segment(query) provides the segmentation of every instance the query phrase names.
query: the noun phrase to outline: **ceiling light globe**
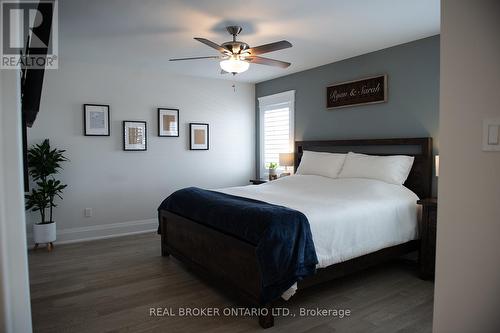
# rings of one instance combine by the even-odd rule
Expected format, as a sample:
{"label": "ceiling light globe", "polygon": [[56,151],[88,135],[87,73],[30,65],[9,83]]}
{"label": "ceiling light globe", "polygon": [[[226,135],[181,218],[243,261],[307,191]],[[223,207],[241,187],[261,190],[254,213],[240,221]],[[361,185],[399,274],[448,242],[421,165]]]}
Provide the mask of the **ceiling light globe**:
{"label": "ceiling light globe", "polygon": [[231,58],[230,59],[224,60],[220,62],[220,65],[221,69],[227,72],[232,73],[241,73],[246,71],[249,67],[249,63],[245,61],[237,59]]}

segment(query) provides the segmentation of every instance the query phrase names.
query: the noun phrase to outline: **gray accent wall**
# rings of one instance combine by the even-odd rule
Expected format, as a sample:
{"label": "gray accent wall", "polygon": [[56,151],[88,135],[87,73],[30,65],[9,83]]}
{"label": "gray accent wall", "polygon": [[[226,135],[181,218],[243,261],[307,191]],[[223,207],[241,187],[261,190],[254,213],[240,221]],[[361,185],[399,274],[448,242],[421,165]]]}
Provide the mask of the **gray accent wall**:
{"label": "gray accent wall", "polygon": [[[296,90],[295,101],[295,140],[314,140],[419,137],[432,136],[436,153],[438,145],[439,106],[439,49],[440,37],[438,35],[370,53],[256,84],[256,98],[289,90]],[[333,83],[353,80],[379,74],[388,74],[388,102],[384,103],[327,110],[326,105],[326,87]],[[257,162],[256,171],[260,169],[258,137],[259,123],[258,101],[256,99],[256,126],[257,130],[256,155]]]}

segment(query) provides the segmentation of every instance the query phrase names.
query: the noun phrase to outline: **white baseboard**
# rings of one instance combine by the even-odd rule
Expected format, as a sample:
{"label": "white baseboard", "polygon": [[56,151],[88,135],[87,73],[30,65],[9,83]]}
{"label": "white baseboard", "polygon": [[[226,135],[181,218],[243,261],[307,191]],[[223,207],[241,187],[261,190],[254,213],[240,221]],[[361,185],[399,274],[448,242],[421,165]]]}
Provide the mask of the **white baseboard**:
{"label": "white baseboard", "polygon": [[[83,227],[60,229],[57,230],[57,239],[55,244],[65,244],[88,241],[102,239],[117,237],[157,231],[158,225],[158,219],[147,219],[145,220],[131,221]],[[31,229],[27,234],[28,242],[28,247],[30,248],[34,246]]]}

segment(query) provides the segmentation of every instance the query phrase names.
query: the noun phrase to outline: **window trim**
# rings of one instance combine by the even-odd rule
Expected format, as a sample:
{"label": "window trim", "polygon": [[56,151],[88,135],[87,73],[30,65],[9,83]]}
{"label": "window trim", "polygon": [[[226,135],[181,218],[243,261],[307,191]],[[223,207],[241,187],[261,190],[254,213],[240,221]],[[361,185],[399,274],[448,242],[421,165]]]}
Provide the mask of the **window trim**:
{"label": "window trim", "polygon": [[289,107],[289,151],[294,152],[295,130],[295,125],[294,127],[295,119],[295,89],[283,92],[258,98],[259,106],[259,147],[258,166],[259,177],[262,177],[267,174],[264,164],[264,113],[265,111],[282,107]]}

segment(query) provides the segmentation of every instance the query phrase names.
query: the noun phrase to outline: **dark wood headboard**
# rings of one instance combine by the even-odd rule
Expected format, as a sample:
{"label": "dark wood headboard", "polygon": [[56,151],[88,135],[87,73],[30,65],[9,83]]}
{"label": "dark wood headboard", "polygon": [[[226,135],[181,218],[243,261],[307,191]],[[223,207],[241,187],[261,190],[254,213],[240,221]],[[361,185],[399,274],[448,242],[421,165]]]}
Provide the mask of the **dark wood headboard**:
{"label": "dark wood headboard", "polygon": [[415,193],[421,198],[426,198],[431,197],[432,191],[432,173],[433,163],[432,138],[429,137],[425,138],[408,138],[386,139],[335,140],[321,141],[295,141],[295,169],[299,164],[304,150],[323,152],[342,153],[352,152],[376,155],[406,155],[415,157],[414,164],[407,180],[404,185]]}

